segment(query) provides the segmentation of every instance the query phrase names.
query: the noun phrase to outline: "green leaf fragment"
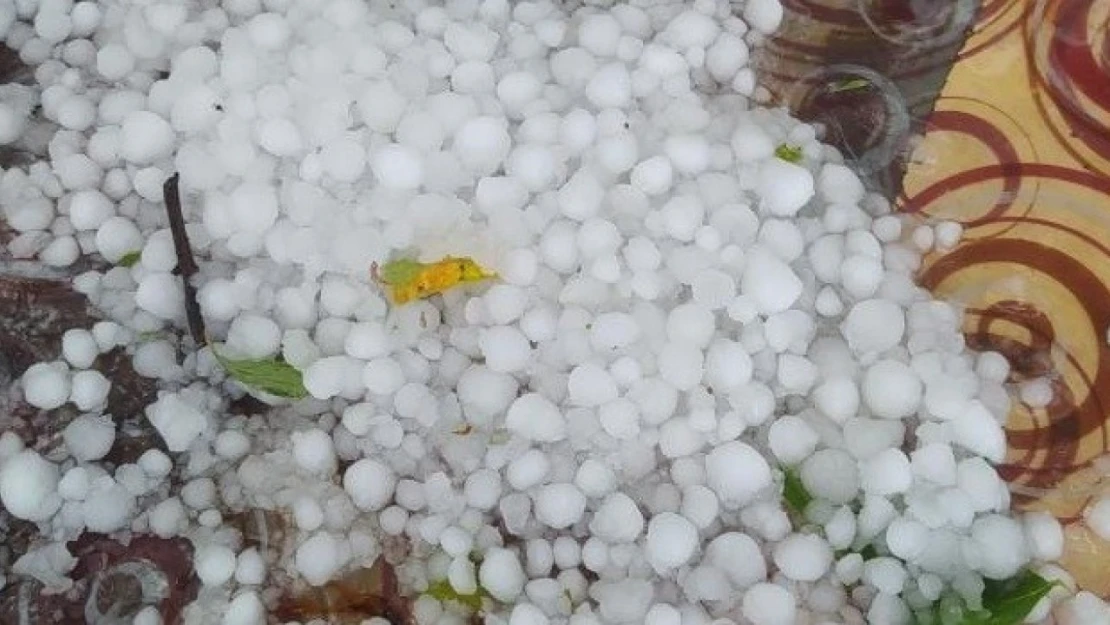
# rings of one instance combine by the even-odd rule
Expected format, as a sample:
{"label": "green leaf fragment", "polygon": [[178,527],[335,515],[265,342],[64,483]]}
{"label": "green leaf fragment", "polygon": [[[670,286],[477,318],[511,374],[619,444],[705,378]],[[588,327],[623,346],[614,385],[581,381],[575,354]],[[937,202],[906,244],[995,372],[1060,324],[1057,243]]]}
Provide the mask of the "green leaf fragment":
{"label": "green leaf fragment", "polygon": [[1024,621],[1032,610],[1058,583],[1048,581],[1028,569],[1007,580],[984,580],[985,587],[982,596],[982,610],[971,610],[957,593],[948,592],[929,608],[915,613],[915,625],[1016,625]]}
{"label": "green leaf fragment", "polygon": [[790,510],[799,515],[804,515],[805,511],[809,504],[813,499],[812,495],[806,489],[797,471],[794,468],[788,467],[783,468],[784,478],[783,498]]}
{"label": "green leaf fragment", "polygon": [[121,267],[129,268],[138,263],[141,258],[141,250],[133,250],[123,255],[116,264]]}
{"label": "green leaf fragment", "polygon": [[989,620],[984,621],[985,625],[1012,625],[1022,622],[1041,599],[1047,595],[1058,582],[1050,582],[1031,570],[1026,569],[1014,577],[1004,581],[986,580],[982,599],[984,611],[989,612],[991,616]]}
{"label": "green leaf fragment", "polygon": [[794,146],[787,144],[780,144],[775,151],[775,155],[780,159],[787,162],[796,164],[802,161],[803,153],[801,146]]}
{"label": "green leaf fragment", "polygon": [[441,602],[453,601],[475,612],[482,608],[483,600],[489,597],[488,593],[480,585],[474,593],[464,594],[460,593],[450,584],[448,580],[444,579],[432,583],[424,593]]}
{"label": "green leaf fragment", "polygon": [[870,80],[858,77],[856,78],[845,79],[829,84],[828,89],[828,93],[835,93],[855,91],[865,89],[871,86]]}
{"label": "green leaf fragment", "polygon": [[401,258],[384,264],[380,270],[380,278],[384,283],[395,285],[409,283],[417,279],[426,268],[427,264],[419,262],[410,258]]}
{"label": "green leaf fragment", "polygon": [[247,387],[280,397],[295,399],[306,397],[308,393],[303,384],[302,373],[290,364],[277,358],[263,359],[230,359],[223,356],[213,347],[214,355],[230,376]]}

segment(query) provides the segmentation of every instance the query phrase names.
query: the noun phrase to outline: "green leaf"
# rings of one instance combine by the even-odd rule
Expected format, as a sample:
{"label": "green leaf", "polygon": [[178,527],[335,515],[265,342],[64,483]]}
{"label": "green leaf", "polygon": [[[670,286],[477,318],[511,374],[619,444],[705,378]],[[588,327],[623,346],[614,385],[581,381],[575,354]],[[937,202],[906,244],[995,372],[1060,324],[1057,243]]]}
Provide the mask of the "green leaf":
{"label": "green leaf", "polygon": [[982,622],[986,625],[1014,625],[1024,620],[1040,600],[1046,596],[1057,583],[1048,581],[1031,570],[1026,569],[1014,577],[1004,581],[986,580],[982,600],[984,612],[990,612],[990,618]]}
{"label": "green leaf", "polygon": [[812,495],[807,491],[797,471],[790,467],[783,467],[784,479],[783,497],[789,509],[799,515],[804,515],[807,507],[813,499]]}
{"label": "green leaf", "polygon": [[409,258],[400,258],[384,264],[380,270],[380,278],[384,283],[395,285],[406,284],[418,278],[421,273],[426,269],[428,265]]}
{"label": "green leaf", "polygon": [[866,544],[859,552],[864,561],[865,561],[879,557],[879,554],[874,544]]}
{"label": "green leaf", "polygon": [[835,93],[857,91],[865,89],[871,86],[871,82],[865,78],[857,77],[837,81],[829,84],[827,89],[829,93]]}
{"label": "green leaf", "polygon": [[276,358],[266,359],[230,359],[223,356],[213,346],[213,353],[222,366],[226,369],[229,375],[245,386],[280,397],[296,399],[305,397],[308,393],[303,384],[301,372],[285,361]]}
{"label": "green leaf", "polygon": [[490,596],[480,585],[474,593],[466,594],[460,594],[445,578],[432,583],[425,592],[425,594],[432,597],[441,602],[452,601],[460,604],[475,612],[482,608],[483,600]]}
{"label": "green leaf", "polygon": [[928,609],[915,613],[915,625],[1017,625],[1025,619],[1040,600],[1046,596],[1059,582],[1050,582],[1030,570],[1025,570],[1007,581],[984,580],[985,587],[982,596],[982,610],[971,610],[961,596],[953,592],[947,592]]}
{"label": "green leaf", "polygon": [[123,255],[116,264],[125,268],[129,268],[138,263],[141,258],[141,250],[133,250]]}
{"label": "green leaf", "polygon": [[776,148],[775,153],[776,157],[787,162],[796,164],[802,161],[803,153],[801,146],[794,146],[787,144],[781,144]]}

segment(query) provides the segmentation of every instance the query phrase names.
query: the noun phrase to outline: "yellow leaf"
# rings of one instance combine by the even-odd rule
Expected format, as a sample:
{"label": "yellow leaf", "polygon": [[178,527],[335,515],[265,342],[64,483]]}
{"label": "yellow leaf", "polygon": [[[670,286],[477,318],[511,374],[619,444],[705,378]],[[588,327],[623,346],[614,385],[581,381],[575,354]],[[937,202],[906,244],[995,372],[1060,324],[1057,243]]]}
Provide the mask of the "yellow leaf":
{"label": "yellow leaf", "polygon": [[394,304],[400,305],[416,299],[424,299],[440,293],[461,284],[496,278],[496,274],[485,270],[472,259],[468,257],[453,257],[449,256],[433,263],[423,263],[410,259],[398,259],[385,264],[379,269],[376,264],[372,268],[373,278],[384,286]]}

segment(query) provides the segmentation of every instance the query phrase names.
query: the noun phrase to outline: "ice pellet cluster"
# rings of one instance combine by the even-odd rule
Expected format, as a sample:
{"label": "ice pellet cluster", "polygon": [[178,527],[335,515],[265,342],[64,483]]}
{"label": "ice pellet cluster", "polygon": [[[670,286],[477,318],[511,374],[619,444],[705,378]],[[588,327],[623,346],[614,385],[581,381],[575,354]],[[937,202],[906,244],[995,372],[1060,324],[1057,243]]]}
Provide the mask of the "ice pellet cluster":
{"label": "ice pellet cluster", "polygon": [[[316,586],[387,556],[411,595],[444,581],[460,596],[486,595],[486,622],[515,625],[908,623],[912,612],[953,591],[975,606],[984,584],[1061,556],[1060,525],[1047,513],[1011,514],[1009,489],[992,467],[1004,454],[1008,364],[999,354],[967,351],[957,306],[933,300],[912,281],[922,250],[956,244],[959,225],[905,224],[808,125],[761,104],[748,54],[783,20],[779,0],[599,3],[478,1],[231,0],[221,3],[0,0],[0,34],[36,70],[34,87],[0,87],[0,143],[47,146],[42,159],[0,175],[0,200],[13,254],[61,269],[88,255],[106,264],[73,280],[106,320],[65,333],[55,361],[35,364],[20,379],[23,400],[42,411],[72,404],[80,414],[64,430],[66,457],[45,457],[10,431],[0,435],[0,501],[9,515],[39,524],[43,546],[20,559],[14,570],[65,590],[73,562],[63,544],[83,531],[144,533],[192,540],[202,592],[184,616],[188,623],[261,624],[281,578]],[[189,239],[200,263],[196,296],[210,334],[231,357],[283,359],[301,372],[309,397],[248,417],[227,414],[229,399],[243,393],[210,352],[184,340],[184,295],[162,198],[162,182],[179,171]],[[102,464],[116,434],[111,415],[102,414],[111,381],[90,368],[99,354],[122,346],[161,391],[144,413],[170,454],[150,449],[135,464]],[[464,255],[497,272],[498,280],[393,307],[369,275],[371,265],[410,254],[425,260]],[[246,547],[225,516],[260,507],[289,519],[285,540],[265,553]],[[466,606],[424,595],[412,607],[419,624],[468,623]],[[1105,622],[1107,606],[1083,592],[1057,610],[1060,625]],[[805,510],[791,509],[782,492],[787,472],[813,497]],[[1093,531],[1110,536],[1110,507],[1104,498],[1086,513]],[[775,155],[783,145],[801,150],[797,164]],[[1045,403],[1048,385],[1023,391]],[[148,608],[134,622],[160,622]]]}

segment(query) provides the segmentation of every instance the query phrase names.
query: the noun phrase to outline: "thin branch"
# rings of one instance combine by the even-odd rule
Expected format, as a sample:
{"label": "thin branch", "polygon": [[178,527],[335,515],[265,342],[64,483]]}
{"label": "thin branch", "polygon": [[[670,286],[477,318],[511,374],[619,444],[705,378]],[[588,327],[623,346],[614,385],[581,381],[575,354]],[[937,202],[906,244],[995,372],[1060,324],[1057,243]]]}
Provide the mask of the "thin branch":
{"label": "thin branch", "polygon": [[178,263],[177,268],[184,284],[185,310],[190,333],[197,346],[206,345],[206,333],[197,298],[196,290],[192,283],[192,277],[198,272],[198,267],[193,256],[186,231],[178,185],[179,174],[175,173],[163,184],[163,195]]}

